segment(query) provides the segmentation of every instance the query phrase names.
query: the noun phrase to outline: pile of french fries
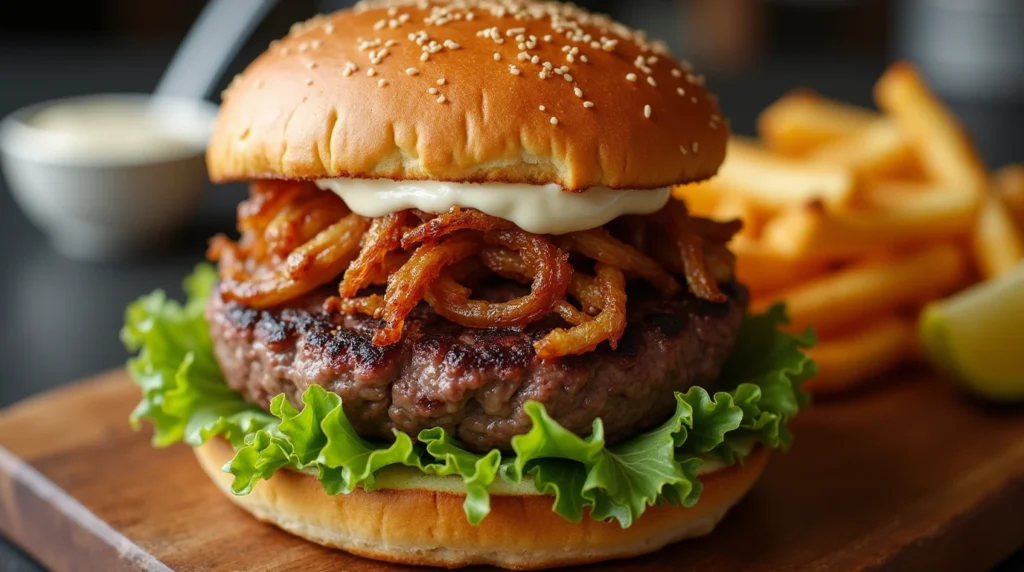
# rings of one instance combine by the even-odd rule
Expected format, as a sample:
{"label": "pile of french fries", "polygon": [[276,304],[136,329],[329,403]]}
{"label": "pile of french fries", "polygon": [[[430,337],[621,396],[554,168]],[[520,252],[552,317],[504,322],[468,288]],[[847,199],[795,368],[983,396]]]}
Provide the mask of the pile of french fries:
{"label": "pile of french fries", "polygon": [[960,122],[934,94],[911,64],[900,62],[888,67],[874,88],[878,112],[831,100],[804,89],[789,93],[765,109],[758,119],[758,140],[734,137],[718,175],[709,181],[675,188],[694,214],[719,219],[741,218],[746,224],[730,245],[737,257],[737,277],[749,287],[754,311],[784,301],[796,332],[813,325],[820,338],[812,352],[821,373],[805,387],[814,394],[837,394],[874,380],[901,363],[920,359],[915,326],[918,312],[929,301],[1003,273],[1024,260],[1024,164],[1012,165],[989,174]]}

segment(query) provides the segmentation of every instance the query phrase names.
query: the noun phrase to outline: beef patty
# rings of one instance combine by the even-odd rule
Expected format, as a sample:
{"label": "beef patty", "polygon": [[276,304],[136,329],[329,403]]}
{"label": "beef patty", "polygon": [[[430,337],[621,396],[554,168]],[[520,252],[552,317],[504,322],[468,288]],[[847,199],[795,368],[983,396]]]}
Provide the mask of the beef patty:
{"label": "beef patty", "polygon": [[342,396],[345,415],[363,437],[390,439],[394,428],[414,436],[424,428],[441,427],[474,451],[509,450],[511,437],[526,432],[532,424],[522,408],[529,399],[541,402],[553,418],[576,434],[589,435],[594,418],[602,418],[608,443],[616,442],[663,422],[675,408],[673,392],[713,382],[734,346],[746,301],[746,293],[738,284],[724,287],[730,301],[714,305],[686,293],[667,300],[652,291],[630,291],[628,298],[628,325],[616,351],[605,344],[587,354],[540,361],[531,345],[556,325],[539,321],[526,329],[470,329],[448,322],[422,303],[408,317],[403,341],[389,347],[377,347],[370,342],[379,322],[369,317],[330,315],[320,309],[329,291],[314,293],[282,307],[260,311],[224,301],[216,291],[206,309],[216,356],[228,385],[265,409],[272,398],[283,392],[295,406],[301,407],[300,395],[313,383]]}

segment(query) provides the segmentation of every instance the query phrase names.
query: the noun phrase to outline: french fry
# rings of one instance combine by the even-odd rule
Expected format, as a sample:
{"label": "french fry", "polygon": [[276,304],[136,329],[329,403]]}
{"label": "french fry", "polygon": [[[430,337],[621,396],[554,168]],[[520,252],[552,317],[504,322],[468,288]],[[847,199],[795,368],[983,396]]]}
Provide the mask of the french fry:
{"label": "french fry", "polygon": [[993,184],[996,191],[1013,214],[1020,228],[1024,229],[1024,163],[1017,163],[1000,168],[993,176]]}
{"label": "french fry", "polygon": [[[811,325],[822,335],[834,334],[863,323],[867,319],[944,295],[965,282],[967,271],[966,255],[960,248],[951,244],[939,244],[902,257],[868,261],[801,283],[774,296],[772,301],[781,300],[787,304],[793,330],[800,331]],[[768,301],[755,300],[754,308],[762,308],[768,305]]]}
{"label": "french fry", "polygon": [[985,279],[1002,275],[1024,261],[1024,233],[1017,227],[1009,210],[999,195],[993,193],[988,196],[981,211],[970,241],[976,263]]}
{"label": "french fry", "polygon": [[672,190],[673,197],[684,202],[691,214],[698,216],[710,216],[723,194],[723,190],[715,186],[714,180],[675,186]]}
{"label": "french fry", "polygon": [[739,281],[747,286],[753,296],[763,296],[795,285],[824,273],[828,265],[825,260],[810,258],[797,259],[781,257],[777,254],[766,250],[757,243],[738,236],[730,246],[736,256],[736,274]]}
{"label": "french fry", "polygon": [[877,210],[887,210],[891,209],[900,210],[913,209],[915,205],[925,203],[932,200],[941,201],[937,196],[947,193],[954,195],[963,195],[956,190],[938,187],[933,183],[925,181],[919,181],[884,179],[873,179],[862,186],[859,190],[859,203],[863,208]]}
{"label": "french fry", "polygon": [[938,100],[913,66],[905,61],[890,66],[876,84],[874,92],[877,105],[898,123],[913,145],[925,171],[931,179],[943,185],[978,195],[983,193],[987,185],[987,173],[976,149],[960,123],[951,111]]}
{"label": "french fry", "polygon": [[736,236],[748,239],[756,239],[764,223],[767,219],[767,214],[758,208],[750,201],[739,195],[724,193],[713,209],[707,216],[712,219],[722,221],[738,219],[743,221],[743,226]]}
{"label": "french fry", "polygon": [[860,130],[811,150],[806,156],[808,160],[843,167],[849,170],[859,177],[912,176],[918,169],[913,151],[909,141],[897,124],[889,119],[879,119]]}
{"label": "french fry", "polygon": [[791,92],[773,103],[760,114],[757,120],[758,133],[768,147],[780,153],[798,155],[822,145],[850,135],[865,127],[877,118],[877,114],[869,110],[827,99],[810,90],[800,89]]}
{"label": "french fry", "polygon": [[762,208],[771,210],[803,204],[813,200],[820,200],[830,205],[839,206],[848,203],[854,193],[854,178],[848,169],[824,164],[813,164],[774,153],[746,140],[734,137],[728,144],[726,158],[714,180],[714,186],[741,196]]}
{"label": "french fry", "polygon": [[913,350],[915,339],[915,329],[911,320],[895,316],[888,316],[844,336],[820,340],[816,346],[807,350],[818,366],[818,375],[804,384],[805,389],[817,395],[832,394],[850,390],[883,374],[897,365]]}
{"label": "french fry", "polygon": [[895,246],[967,236],[974,224],[978,207],[978,197],[966,193],[937,191],[901,196],[885,208],[866,208],[836,211],[829,211],[820,204],[812,204],[782,212],[768,221],[763,228],[761,239],[766,247],[788,257],[854,258],[882,250],[890,250]]}

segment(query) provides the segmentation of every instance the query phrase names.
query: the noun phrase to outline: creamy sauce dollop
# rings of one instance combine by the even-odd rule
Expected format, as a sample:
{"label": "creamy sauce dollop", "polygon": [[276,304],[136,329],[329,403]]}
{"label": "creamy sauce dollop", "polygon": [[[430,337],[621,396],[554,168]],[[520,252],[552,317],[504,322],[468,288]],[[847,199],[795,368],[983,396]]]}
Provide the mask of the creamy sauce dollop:
{"label": "creamy sauce dollop", "polygon": [[336,178],[319,180],[315,183],[322,189],[334,192],[357,214],[368,217],[377,217],[402,210],[413,208],[436,214],[446,213],[454,207],[472,208],[513,223],[521,229],[538,234],[561,234],[595,228],[625,214],[649,214],[661,209],[670,199],[671,189],[667,187],[654,190],[614,190],[602,187],[592,188],[580,193],[566,192],[556,184],[540,185],[502,183],[457,183],[438,181]]}

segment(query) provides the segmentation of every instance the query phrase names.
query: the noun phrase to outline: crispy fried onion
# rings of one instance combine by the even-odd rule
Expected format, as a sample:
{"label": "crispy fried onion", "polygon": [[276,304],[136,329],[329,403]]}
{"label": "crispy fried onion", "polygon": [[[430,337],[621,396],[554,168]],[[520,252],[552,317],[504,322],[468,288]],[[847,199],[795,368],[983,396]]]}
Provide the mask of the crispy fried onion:
{"label": "crispy fried onion", "polygon": [[509,230],[517,228],[510,222],[484,213],[474,209],[456,209],[427,220],[422,224],[406,233],[402,236],[401,244],[404,249],[410,250],[420,243],[428,242],[435,242],[444,237],[455,232],[468,229],[481,231],[504,230]]}
{"label": "crispy fried onion", "polygon": [[[236,243],[221,235],[212,239],[207,257],[219,261],[222,297],[259,309],[285,303],[341,277],[337,295],[324,302],[326,311],[372,316],[383,321],[373,338],[374,345],[390,345],[400,341],[409,313],[423,300],[445,319],[472,328],[523,327],[554,313],[568,326],[552,329],[533,345],[539,357],[544,359],[589,352],[605,341],[615,349],[626,327],[626,279],[642,278],[667,296],[680,290],[679,274],[696,296],[716,303],[727,300],[718,285],[731,280],[735,261],[726,244],[741,226],[738,221],[722,223],[689,216],[683,204],[673,201],[655,215],[623,217],[610,226],[553,237],[526,233],[509,222],[472,209],[455,209],[439,216],[410,209],[370,220],[351,212],[335,194],[321,191],[307,182],[259,182],[252,185],[249,198],[238,207],[240,238]],[[492,301],[473,296],[478,283],[496,275],[531,287],[528,294],[506,301]],[[386,286],[382,294],[373,292],[372,287]]]}
{"label": "crispy fried onion", "polygon": [[409,211],[402,211],[374,219],[368,231],[362,240],[362,247],[358,257],[348,268],[339,287],[339,293],[342,298],[352,298],[362,289],[374,282],[375,273],[380,272],[386,265],[388,255],[400,247],[403,234],[413,218]]}
{"label": "crispy fried onion", "polygon": [[461,325],[474,328],[523,326],[538,320],[551,313],[556,305],[563,300],[573,272],[568,262],[568,254],[563,252],[544,237],[516,229],[486,232],[484,238],[486,243],[503,247],[520,254],[524,269],[532,279],[531,293],[506,302],[492,302],[471,298],[471,290],[458,282],[447,272],[442,272],[426,291],[425,299],[440,316]]}
{"label": "crispy fried onion", "polygon": [[569,293],[587,307],[600,309],[597,315],[591,319],[567,329],[556,328],[535,343],[534,348],[539,358],[546,359],[571,354],[582,354],[592,351],[601,343],[607,340],[612,349],[616,348],[626,326],[626,304],[625,277],[621,269],[598,262],[595,266],[596,277],[592,278],[586,274],[574,273]]}
{"label": "crispy fried onion", "polygon": [[[724,303],[728,298],[720,290],[716,276],[705,254],[705,242],[724,248],[724,244],[741,226],[740,221],[731,221],[727,223],[718,223],[708,220],[689,217],[685,205],[679,201],[670,201],[659,215],[672,238],[681,257],[683,271],[689,286],[694,295],[702,299],[717,303]],[[720,275],[723,269],[719,268]]]}
{"label": "crispy fried onion", "polygon": [[[553,310],[563,319],[574,327],[566,329],[560,328],[554,329],[534,344],[535,352],[543,359],[572,354],[581,354],[591,351],[606,340],[615,349],[626,327],[626,298],[624,273],[617,268],[599,262],[595,266],[596,278],[578,271],[572,273],[567,292],[584,307],[581,311],[565,300],[560,300]],[[481,249],[480,258],[488,268],[501,276],[519,280],[530,272],[529,266],[518,253],[502,248],[491,248]]]}
{"label": "crispy fried onion", "polygon": [[679,288],[679,283],[653,259],[635,248],[618,240],[602,227],[584,231],[571,233],[562,238],[563,247],[576,251],[590,258],[608,265],[615,266],[627,272],[641,277],[649,281],[665,294],[675,293]]}
{"label": "crispy fried onion", "polygon": [[448,237],[442,241],[421,246],[412,255],[407,263],[400,268],[389,278],[386,292],[383,299],[381,316],[385,322],[384,326],[375,333],[373,343],[377,345],[390,345],[399,341],[402,335],[405,319],[409,313],[423,297],[431,283],[437,280],[443,269],[475,253],[480,243],[473,235],[464,231]]}
{"label": "crispy fried onion", "polygon": [[[212,240],[207,255],[212,260],[219,260],[221,268],[221,292],[225,299],[240,302],[257,309],[275,306],[305,294],[334,279],[346,269],[359,252],[359,242],[370,224],[369,219],[350,212],[340,199],[299,184],[259,183],[253,185],[252,197],[239,206],[239,225],[243,237],[236,244],[220,234]],[[280,200],[282,194],[288,200]]]}

